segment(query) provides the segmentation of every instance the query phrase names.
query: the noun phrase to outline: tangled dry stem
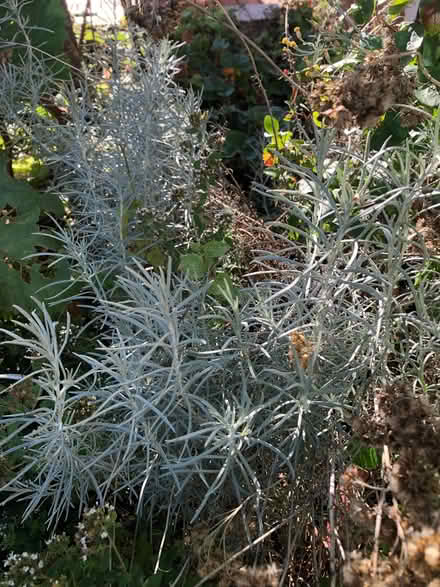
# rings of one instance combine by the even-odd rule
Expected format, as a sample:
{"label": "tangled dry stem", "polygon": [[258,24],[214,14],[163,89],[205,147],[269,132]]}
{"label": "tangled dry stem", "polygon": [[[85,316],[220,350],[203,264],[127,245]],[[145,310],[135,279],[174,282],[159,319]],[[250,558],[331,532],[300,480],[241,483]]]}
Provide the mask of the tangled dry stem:
{"label": "tangled dry stem", "polygon": [[[363,420],[358,417],[353,423],[353,431],[369,445],[386,448],[383,452],[383,476],[385,483],[381,491],[384,498],[372,506],[358,499],[356,511],[351,512],[352,519],[372,532],[374,527],[376,531],[373,551],[370,556],[364,556],[357,550],[353,552],[343,571],[344,583],[353,587],[406,586],[436,586],[440,578],[440,455],[439,451],[440,425],[431,407],[423,398],[413,395],[404,383],[389,386],[377,393],[374,417]],[[346,486],[348,493],[366,482],[355,471],[351,478],[346,474]]]}

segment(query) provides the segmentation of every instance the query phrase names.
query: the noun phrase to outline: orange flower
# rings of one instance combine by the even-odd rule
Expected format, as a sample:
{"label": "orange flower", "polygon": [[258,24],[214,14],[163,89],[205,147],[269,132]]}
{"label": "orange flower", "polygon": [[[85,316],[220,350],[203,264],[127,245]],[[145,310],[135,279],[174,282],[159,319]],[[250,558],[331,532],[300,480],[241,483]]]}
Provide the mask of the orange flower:
{"label": "orange flower", "polygon": [[230,81],[235,81],[236,76],[236,72],[234,68],[230,67],[225,67],[227,68],[223,68],[223,75]]}
{"label": "orange flower", "polygon": [[275,163],[275,157],[270,152],[266,151],[263,154],[263,161],[265,166],[273,166]]}

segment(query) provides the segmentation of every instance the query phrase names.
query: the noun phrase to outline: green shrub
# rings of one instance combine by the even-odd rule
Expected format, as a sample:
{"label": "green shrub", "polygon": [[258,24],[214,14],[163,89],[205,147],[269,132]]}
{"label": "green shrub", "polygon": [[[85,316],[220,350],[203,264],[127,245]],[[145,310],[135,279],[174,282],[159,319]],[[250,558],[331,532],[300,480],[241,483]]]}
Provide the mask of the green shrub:
{"label": "green shrub", "polygon": [[[62,93],[71,121],[64,127],[42,118],[32,125],[33,141],[63,179],[61,185],[71,204],[71,226],[55,228],[52,235],[64,245],[55,258],[68,261],[82,291],[69,299],[89,305],[94,322],[103,327],[93,351],[78,349],[74,365],[64,356],[71,333],[69,319],[61,329],[41,303],[33,313],[17,308],[21,318],[1,331],[8,343],[33,352],[33,372],[3,392],[11,395],[29,379],[35,398],[0,418],[0,446],[6,467],[3,505],[23,499],[26,520],[46,502],[48,526],[56,527],[71,510],[82,513],[96,499],[101,508],[111,499],[130,500],[138,515],[154,520],[165,511],[169,519],[209,526],[208,545],[234,555],[242,549],[257,555],[261,540],[273,538],[271,554],[293,566],[298,556],[309,557],[315,581],[331,572],[335,578],[336,544],[343,532],[336,534],[335,479],[353,460],[374,470],[380,460],[369,444],[350,443],[343,421],[371,398],[371,391],[402,375],[416,388],[423,385],[432,392],[439,378],[427,382],[426,364],[439,353],[438,305],[440,274],[427,243],[412,238],[421,210],[432,206],[438,196],[439,117],[431,116],[403,145],[373,149],[362,131],[353,131],[348,142],[318,119],[306,129],[298,118],[289,130],[266,119],[266,131],[281,183],[269,191],[263,184],[255,188],[278,204],[282,216],[270,225],[277,250],[257,251],[248,287],[234,287],[226,280],[210,291],[229,243],[224,238],[198,241],[195,217],[207,194],[201,177],[209,159],[209,136],[198,98],[175,85],[178,62],[169,43],[144,41],[141,58],[128,47],[116,47],[111,58],[113,75],[95,105],[93,117],[85,88],[81,98],[64,88]],[[135,62],[126,78],[117,65]]]}
{"label": "green shrub", "polygon": [[[3,547],[9,547],[10,552],[3,564],[5,569],[0,575],[0,585],[5,587],[9,585],[51,585],[64,586],[81,585],[113,587],[145,587],[167,585],[180,578],[179,585],[188,587],[195,584],[196,580],[181,572],[184,565],[186,554],[182,543],[177,541],[158,553],[146,532],[129,531],[119,520],[114,507],[106,504],[101,508],[92,507],[85,512],[71,536],[65,533],[52,535],[37,551],[27,549],[16,552],[17,541],[9,539],[4,542]],[[42,535],[44,521],[40,520],[36,527]],[[3,523],[3,533],[9,528]]]}

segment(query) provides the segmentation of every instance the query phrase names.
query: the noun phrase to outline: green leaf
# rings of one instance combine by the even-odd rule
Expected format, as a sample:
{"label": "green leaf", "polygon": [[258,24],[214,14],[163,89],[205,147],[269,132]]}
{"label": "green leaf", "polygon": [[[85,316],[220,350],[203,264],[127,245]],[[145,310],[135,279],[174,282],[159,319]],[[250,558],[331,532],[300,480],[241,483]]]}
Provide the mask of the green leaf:
{"label": "green leaf", "polygon": [[400,116],[398,112],[388,111],[383,118],[383,119],[379,126],[372,132],[371,139],[371,147],[375,150],[380,150],[386,140],[388,140],[387,146],[396,146],[404,142],[409,135],[409,129],[401,125],[400,120]]}
{"label": "green leaf", "polygon": [[233,68],[242,72],[247,72],[251,70],[252,66],[248,56],[244,54],[240,53],[235,53],[230,51],[225,53],[222,53],[220,61],[222,67]]}
{"label": "green leaf", "polygon": [[44,210],[60,216],[64,214],[64,209],[60,200],[52,195],[42,193],[34,189],[27,181],[17,180],[10,176],[8,172],[8,156],[6,151],[0,151],[0,209],[8,205],[16,210],[17,214],[28,213],[38,210],[39,211]]}
{"label": "green leaf", "polygon": [[322,122],[320,121],[319,116],[320,118],[320,113],[316,111],[313,111],[312,116],[313,121],[318,128],[323,128],[324,126]]}
{"label": "green leaf", "polygon": [[32,234],[38,230],[36,223],[38,219],[38,214],[35,218],[33,214],[28,214],[26,219],[19,222],[13,222],[9,224],[0,223],[0,255],[6,256],[10,259],[19,260],[35,252],[34,247],[38,245],[38,235]]}
{"label": "green leaf", "polygon": [[407,5],[412,3],[412,0],[393,0],[389,6],[389,15],[393,17],[394,18],[401,15],[403,10]]}
{"label": "green leaf", "polygon": [[61,216],[65,211],[59,199],[35,190],[28,182],[17,180],[9,176],[7,168],[8,159],[6,152],[0,152],[0,209],[12,209],[9,214],[3,216],[0,225],[0,316],[9,316],[13,311],[12,306],[16,304],[26,309],[31,309],[35,306],[30,296],[36,297],[42,300],[64,289],[65,283],[46,289],[40,295],[39,290],[58,281],[69,279],[70,273],[67,262],[57,264],[54,269],[41,274],[42,266],[37,262],[25,265],[20,262],[25,257],[34,253],[36,246],[57,249],[56,241],[47,234],[40,234],[39,219],[45,210]]}
{"label": "green leaf", "polygon": [[83,40],[86,42],[91,42],[95,43],[99,45],[104,45],[106,41],[105,40],[98,32],[92,29],[85,29]]}
{"label": "green leaf", "polygon": [[151,248],[145,256],[147,261],[155,268],[164,267],[166,264],[166,256],[158,246]]}
{"label": "green leaf", "polygon": [[[41,272],[41,268],[39,264],[35,263],[29,268],[20,268],[16,269],[0,259],[0,316],[5,317],[9,317],[13,311],[12,305],[17,305],[25,309],[30,310],[34,309],[35,304],[30,297],[35,297],[42,301],[64,290],[70,275],[70,269],[67,262],[57,263],[55,273],[50,277],[45,277]],[[65,304],[60,304],[53,307],[55,313],[60,312],[65,306]],[[74,293],[79,290],[79,286],[72,282],[72,289],[68,293]],[[26,280],[23,278],[26,274]]]}
{"label": "green leaf", "polygon": [[372,17],[376,10],[376,0],[358,0],[355,6],[356,6],[351,13],[352,18],[360,25],[366,24]]}
{"label": "green leaf", "polygon": [[375,35],[366,35],[360,38],[360,46],[364,49],[371,51],[380,50],[383,46],[382,37]]}
{"label": "green leaf", "polygon": [[225,241],[212,240],[212,241],[207,242],[202,245],[202,255],[210,259],[217,259],[223,257],[227,253],[230,247]]}
{"label": "green leaf", "polygon": [[[425,34],[422,50],[422,54],[423,64],[431,76],[437,80],[440,80],[440,49],[439,34]],[[422,71],[420,69],[419,78],[422,82],[428,81]]]}
{"label": "green leaf", "polygon": [[376,469],[379,465],[380,459],[376,449],[373,447],[367,446],[363,444],[357,439],[353,439],[350,444],[350,452],[352,456],[353,463],[365,469],[370,470]]}
{"label": "green leaf", "polygon": [[229,301],[229,298],[236,298],[238,295],[238,289],[234,284],[229,274],[225,272],[219,272],[216,276],[208,291],[211,295],[215,296],[220,297]]}
{"label": "green leaf", "polygon": [[209,268],[203,256],[195,253],[189,253],[181,256],[179,268],[188,274],[190,278],[199,280],[206,276]]}
{"label": "green leaf", "polygon": [[278,135],[279,131],[279,123],[277,119],[270,116],[271,115],[266,115],[264,119],[264,128],[267,134],[271,135],[269,136],[274,136]]}
{"label": "green leaf", "polygon": [[200,73],[194,73],[196,74],[192,75],[189,81],[191,86],[198,88],[203,88],[204,82],[203,83],[203,78]]}

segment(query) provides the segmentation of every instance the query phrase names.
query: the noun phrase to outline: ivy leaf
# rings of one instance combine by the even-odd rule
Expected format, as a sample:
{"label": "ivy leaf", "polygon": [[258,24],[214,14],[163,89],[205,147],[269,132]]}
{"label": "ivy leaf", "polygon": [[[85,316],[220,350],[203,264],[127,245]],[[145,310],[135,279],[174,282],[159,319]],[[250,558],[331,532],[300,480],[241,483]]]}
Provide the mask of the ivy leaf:
{"label": "ivy leaf", "polygon": [[29,214],[20,222],[12,222],[9,224],[0,223],[0,253],[11,259],[19,260],[35,252],[33,247],[38,246],[38,235],[34,234],[38,229],[36,223],[38,216],[34,217],[34,214]]}
{"label": "ivy leaf", "polygon": [[[61,262],[56,265],[55,273],[48,277],[43,275],[40,264],[35,263],[26,269],[25,275],[21,268],[17,269],[13,266],[0,260],[0,316],[3,318],[9,318],[14,312],[13,305],[17,305],[25,309],[30,311],[34,309],[35,305],[31,298],[34,297],[42,301],[59,293],[66,288],[66,283],[70,276],[70,269],[67,262]],[[58,305],[54,306],[54,310],[60,312],[67,304]],[[75,292],[68,292],[73,294],[80,289],[72,281],[72,287],[75,287]]]}
{"label": "ivy leaf", "polygon": [[19,260],[28,255],[33,253],[36,246],[44,246],[40,242],[38,220],[43,211],[51,212],[59,216],[63,215],[64,209],[59,199],[35,190],[28,182],[15,179],[9,176],[7,169],[8,158],[6,152],[0,152],[0,209],[12,208],[16,213],[4,216],[0,226],[0,252],[6,257]]}
{"label": "ivy leaf", "polygon": [[[16,304],[26,309],[33,309],[32,296],[41,299],[51,296],[65,288],[65,282],[69,279],[70,271],[67,263],[57,263],[55,270],[43,273],[42,265],[37,262],[24,265],[21,259],[35,252],[36,247],[57,248],[54,240],[47,234],[40,234],[39,219],[46,211],[61,217],[65,210],[59,198],[37,191],[26,181],[17,180],[10,176],[7,169],[8,159],[7,152],[0,152],[0,209],[7,212],[0,221],[0,315],[7,316],[13,313],[12,305]],[[65,281],[53,288],[45,290],[43,294],[38,294],[39,290],[58,281]]]}

